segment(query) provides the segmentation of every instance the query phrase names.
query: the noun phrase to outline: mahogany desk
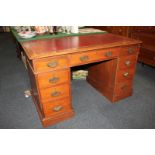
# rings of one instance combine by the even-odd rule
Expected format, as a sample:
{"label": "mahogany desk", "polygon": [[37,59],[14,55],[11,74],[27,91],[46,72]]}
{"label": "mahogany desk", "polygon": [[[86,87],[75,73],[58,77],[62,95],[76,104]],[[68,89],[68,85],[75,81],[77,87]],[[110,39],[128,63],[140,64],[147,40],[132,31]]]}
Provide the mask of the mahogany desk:
{"label": "mahogany desk", "polygon": [[136,64],[141,42],[137,40],[135,40],[120,36],[111,34],[96,34],[98,35],[93,35],[77,36],[60,38],[40,40],[25,42],[21,43],[26,55],[28,70],[31,83],[32,91],[32,96],[41,120],[43,126],[46,126],[54,124],[69,118],[74,115],[74,111],[72,107],[71,99],[72,95],[71,90],[71,67],[87,64],[93,63],[88,70],[88,74],[87,81],[95,88],[100,92],[108,99],[112,102],[115,102],[132,95],[133,80],[135,72]]}

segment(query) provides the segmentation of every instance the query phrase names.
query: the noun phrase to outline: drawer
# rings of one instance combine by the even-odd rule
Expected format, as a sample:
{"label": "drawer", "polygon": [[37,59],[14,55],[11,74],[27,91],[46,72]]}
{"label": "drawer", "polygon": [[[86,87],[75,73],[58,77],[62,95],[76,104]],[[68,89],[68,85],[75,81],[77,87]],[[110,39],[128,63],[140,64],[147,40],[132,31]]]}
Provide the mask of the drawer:
{"label": "drawer", "polygon": [[150,65],[155,67],[155,60],[152,60],[145,57],[141,57],[141,55],[138,59],[138,61],[139,61],[146,64]]}
{"label": "drawer", "polygon": [[150,55],[152,54],[148,55],[150,54],[145,54],[143,53],[139,55],[139,57],[143,57],[149,59],[153,61],[155,61],[155,54],[153,55],[154,54]]}
{"label": "drawer", "polygon": [[129,46],[125,47],[122,47],[120,52],[119,56],[127,56],[135,54],[138,54],[139,50],[140,47],[138,46]]}
{"label": "drawer", "polygon": [[70,74],[69,70],[61,70],[57,71],[53,71],[46,73],[41,73],[37,75],[37,77],[39,88],[45,88],[50,87],[54,85],[63,83],[68,82],[69,82],[69,78]]}
{"label": "drawer", "polygon": [[50,88],[42,89],[40,89],[40,93],[42,101],[48,101],[58,99],[65,97],[70,96],[70,85],[68,84],[64,84],[62,85],[54,86]]}
{"label": "drawer", "polygon": [[121,82],[116,85],[115,90],[115,98],[121,99],[121,98],[131,95],[132,91],[132,81],[128,81],[124,82]]}
{"label": "drawer", "polygon": [[68,61],[67,57],[65,57],[61,56],[63,57],[48,58],[47,58],[36,60],[33,62],[34,70],[37,72],[43,72],[50,71],[62,68],[64,68],[68,67]]}
{"label": "drawer", "polygon": [[111,48],[109,49],[97,50],[97,57],[100,59],[104,59],[102,58],[106,59],[110,59],[118,56],[118,54],[120,50],[120,48]]}
{"label": "drawer", "polygon": [[80,64],[78,65],[82,64],[86,64],[92,62],[94,62],[100,60],[105,60],[110,59],[114,57],[118,56],[118,52],[119,52],[118,50],[119,48],[115,49],[107,49],[107,50],[105,49],[95,50],[87,52],[85,52],[77,54],[72,54],[68,57],[70,57],[70,62],[71,66],[74,66]]}
{"label": "drawer", "polygon": [[137,62],[137,55],[128,55],[130,56],[122,57],[119,59],[119,69],[126,69],[135,67],[135,66]]}
{"label": "drawer", "polygon": [[153,51],[143,48],[142,47],[139,55],[141,57],[147,58],[151,60],[154,60],[155,62],[155,51]]}
{"label": "drawer", "polygon": [[133,69],[119,70],[117,73],[117,78],[116,76],[117,82],[121,82],[129,80],[131,81],[132,79],[133,81],[135,69],[131,68]]}
{"label": "drawer", "polygon": [[43,107],[45,116],[47,117],[53,115],[58,115],[69,111],[72,110],[72,109],[69,98],[67,98],[65,99],[57,100],[50,102],[43,103]]}
{"label": "drawer", "polygon": [[144,54],[140,54],[139,56],[139,60],[140,58],[144,59],[147,59],[155,63],[155,56],[153,55]]}
{"label": "drawer", "polygon": [[70,65],[73,66],[80,64],[86,64],[92,61],[96,60],[96,55],[97,57],[96,52],[97,51],[93,51],[89,52],[85,52],[77,54],[72,54],[68,57],[70,57]]}

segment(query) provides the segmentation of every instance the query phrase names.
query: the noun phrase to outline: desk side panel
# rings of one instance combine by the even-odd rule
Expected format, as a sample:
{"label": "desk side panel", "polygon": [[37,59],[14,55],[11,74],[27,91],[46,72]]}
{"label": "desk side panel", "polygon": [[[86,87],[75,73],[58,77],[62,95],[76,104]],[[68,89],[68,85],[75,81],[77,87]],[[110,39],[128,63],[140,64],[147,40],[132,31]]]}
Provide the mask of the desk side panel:
{"label": "desk side panel", "polygon": [[111,59],[113,60],[108,60],[97,64],[89,68],[88,73],[87,81],[100,92],[111,101],[113,101],[114,92],[115,82],[117,66],[118,59]]}

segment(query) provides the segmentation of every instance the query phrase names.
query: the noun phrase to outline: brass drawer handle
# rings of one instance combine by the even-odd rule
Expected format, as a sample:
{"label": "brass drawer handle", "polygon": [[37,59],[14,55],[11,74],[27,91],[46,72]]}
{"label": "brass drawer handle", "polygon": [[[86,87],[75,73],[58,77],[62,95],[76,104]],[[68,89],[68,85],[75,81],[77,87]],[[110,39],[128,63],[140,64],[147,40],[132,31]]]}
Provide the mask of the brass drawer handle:
{"label": "brass drawer handle", "polygon": [[127,72],[126,71],[123,75],[126,77],[128,77],[129,73]]}
{"label": "brass drawer handle", "polygon": [[89,57],[87,56],[81,56],[80,59],[82,62],[88,61],[89,59]]}
{"label": "brass drawer handle", "polygon": [[57,97],[60,96],[61,92],[57,91],[53,92],[52,92],[51,96],[53,97]]}
{"label": "brass drawer handle", "polygon": [[58,62],[56,61],[55,61],[48,63],[47,66],[53,68],[57,66],[58,66]]}
{"label": "brass drawer handle", "polygon": [[131,62],[132,61],[127,60],[126,62],[125,60],[125,65],[128,66],[130,66]]}
{"label": "brass drawer handle", "polygon": [[59,81],[59,77],[53,77],[49,79],[50,84],[51,83],[55,83]]}
{"label": "brass drawer handle", "polygon": [[112,56],[112,52],[110,51],[108,52],[106,52],[105,55],[107,57],[111,57]]}
{"label": "brass drawer handle", "polygon": [[128,53],[131,54],[133,53],[133,48],[129,47],[128,49]]}
{"label": "brass drawer handle", "polygon": [[61,106],[55,106],[53,109],[53,111],[57,112],[63,109],[63,107]]}

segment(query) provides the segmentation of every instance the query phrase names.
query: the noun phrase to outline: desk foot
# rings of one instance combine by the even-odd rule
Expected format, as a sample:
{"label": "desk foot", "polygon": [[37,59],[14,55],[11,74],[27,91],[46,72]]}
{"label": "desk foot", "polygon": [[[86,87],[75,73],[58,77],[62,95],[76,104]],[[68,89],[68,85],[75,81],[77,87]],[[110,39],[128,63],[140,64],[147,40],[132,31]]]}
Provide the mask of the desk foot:
{"label": "desk foot", "polygon": [[70,111],[65,113],[64,113],[60,115],[53,117],[52,116],[48,118],[44,118],[41,120],[43,127],[45,127],[59,123],[68,119],[69,119],[75,115],[74,111]]}

